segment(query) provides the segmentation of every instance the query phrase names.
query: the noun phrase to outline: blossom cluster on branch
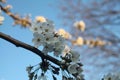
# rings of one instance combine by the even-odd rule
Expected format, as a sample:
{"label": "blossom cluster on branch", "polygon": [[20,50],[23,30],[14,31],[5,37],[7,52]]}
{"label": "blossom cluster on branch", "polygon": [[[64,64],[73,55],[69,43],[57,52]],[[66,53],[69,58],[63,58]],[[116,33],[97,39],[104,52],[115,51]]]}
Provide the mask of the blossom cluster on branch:
{"label": "blossom cluster on branch", "polygon": [[[78,37],[78,39],[74,40],[70,39],[72,38],[72,35],[64,30],[65,29],[55,30],[55,24],[50,20],[42,16],[37,16],[35,20],[34,21],[30,21],[30,20],[28,17],[22,18],[11,13],[9,9],[11,8],[10,6],[2,7],[0,4],[0,24],[2,24],[4,20],[4,18],[1,13],[3,11],[15,20],[15,24],[19,24],[25,27],[28,26],[30,27],[28,27],[33,33],[33,37],[32,41],[34,44],[34,49],[39,49],[39,47],[41,47],[40,49],[41,53],[36,53],[40,55],[42,61],[40,61],[40,63],[36,65],[32,66],[31,65],[26,68],[26,70],[28,73],[29,80],[47,80],[47,74],[46,74],[48,71],[52,73],[51,74],[53,78],[53,80],[57,80],[56,75],[59,75],[61,70],[62,78],[62,80],[84,80],[84,77],[82,73],[83,72],[82,67],[83,66],[80,61],[80,53],[72,49],[66,44],[66,40],[70,40],[71,41],[73,45],[77,45],[81,46],[85,44],[88,44],[94,46],[100,45],[101,46],[105,44],[106,43],[99,40],[93,41],[84,40],[82,37]],[[50,57],[53,58],[55,61],[56,59],[54,58],[57,57],[60,62],[58,66],[54,66],[49,59],[45,58],[47,55],[51,56],[52,52],[54,56],[55,57]],[[78,29],[82,31],[86,30],[85,29],[85,23],[82,21],[74,23],[74,26]],[[6,40],[7,40],[12,43],[17,45],[18,44],[15,42],[21,43],[17,41],[16,41],[8,37],[3,37],[6,36],[1,33],[0,34],[0,37]],[[111,76],[106,76],[102,79],[105,80],[119,80],[120,78],[120,77],[109,75]],[[4,2],[4,0],[0,0],[0,2]],[[24,43],[22,46],[25,45]],[[24,47],[23,47],[23,48],[27,49]],[[28,44],[27,46],[29,46]],[[30,50],[29,48],[28,50]]]}
{"label": "blossom cluster on branch", "polygon": [[[60,34],[66,31],[59,30],[58,33],[54,28],[55,25],[54,24],[52,21],[45,18],[41,16],[37,16],[39,17],[36,17],[36,19],[32,24],[30,28],[30,29],[33,33],[34,38],[33,38],[32,42],[33,42],[35,47],[38,48],[40,46],[44,47],[43,48],[42,51],[45,55],[49,55],[49,53],[53,53],[55,55],[53,56],[59,57],[61,58],[61,62],[68,65],[68,66],[64,67],[66,66],[60,65],[60,66],[63,72],[66,70],[68,74],[72,74],[74,77],[69,76],[69,77],[63,75],[63,79],[67,80],[65,79],[69,78],[79,80],[83,80],[83,75],[81,74],[83,70],[82,70],[81,66],[82,66],[80,62],[80,54],[77,52],[69,48],[65,43],[65,36],[62,35],[64,34]],[[48,70],[46,69],[52,69],[48,67],[50,67],[49,62],[43,59],[43,61],[39,67],[43,70],[40,76],[44,76],[46,71]],[[55,78],[54,76],[53,79]],[[28,67],[30,68],[32,67]],[[29,70],[31,69],[27,69]],[[43,65],[44,64],[46,65]]]}

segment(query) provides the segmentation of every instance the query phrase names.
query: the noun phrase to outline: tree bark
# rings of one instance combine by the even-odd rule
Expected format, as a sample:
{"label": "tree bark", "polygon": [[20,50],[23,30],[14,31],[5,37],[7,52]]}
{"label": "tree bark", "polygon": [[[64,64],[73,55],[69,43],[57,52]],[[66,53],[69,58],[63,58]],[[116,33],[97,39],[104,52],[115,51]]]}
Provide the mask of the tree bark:
{"label": "tree bark", "polygon": [[21,47],[34,53],[42,58],[46,59],[54,63],[59,66],[61,66],[61,61],[60,61],[53,57],[48,55],[44,55],[44,53],[43,53],[38,49],[30,45],[15,39],[12,37],[1,32],[0,33],[0,38],[1,38],[13,44],[17,47]]}

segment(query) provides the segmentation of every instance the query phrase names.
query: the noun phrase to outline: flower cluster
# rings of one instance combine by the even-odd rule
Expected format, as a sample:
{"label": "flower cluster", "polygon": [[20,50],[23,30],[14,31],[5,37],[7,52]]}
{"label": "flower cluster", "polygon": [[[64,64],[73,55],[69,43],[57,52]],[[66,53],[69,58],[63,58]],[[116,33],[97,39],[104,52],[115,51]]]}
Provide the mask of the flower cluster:
{"label": "flower cluster", "polygon": [[120,80],[120,73],[116,73],[112,74],[108,73],[110,74],[105,75],[103,79],[102,77],[102,80]]}
{"label": "flower cluster", "polygon": [[86,40],[81,37],[76,38],[78,39],[72,41],[72,44],[75,45],[79,46],[88,45],[90,47],[103,46],[108,44],[109,45],[112,43],[108,42],[98,39],[94,40],[93,39],[89,40]]}
{"label": "flower cluster", "polygon": [[59,36],[57,32],[56,34],[54,27],[54,23],[51,21],[42,17],[38,17],[35,19],[37,19],[34,23],[33,21],[31,28],[30,26],[30,30],[34,33],[33,34],[34,37],[32,41],[37,49],[39,46],[43,46],[44,47],[42,51],[43,51],[43,53],[47,54],[49,52],[54,52],[54,55],[57,56],[62,53],[62,52],[64,49],[64,43],[65,45],[64,41],[65,41],[63,37],[60,35]]}
{"label": "flower cluster", "polygon": [[[61,67],[63,71],[67,71],[69,73],[67,74],[71,74],[74,76],[70,77],[71,76],[67,77],[63,75],[64,80],[71,78],[72,79],[79,80],[83,80],[82,70],[81,66],[83,65],[80,62],[80,54],[77,52],[71,49],[66,45],[65,44],[65,39],[70,39],[71,37],[71,35],[69,33],[62,29],[58,30],[58,32],[55,31],[54,27],[54,23],[52,21],[45,18],[41,16],[38,16],[34,22],[33,22],[31,27],[30,28],[30,29],[33,33],[34,38],[32,39],[32,43],[33,42],[35,47],[38,48],[39,46],[43,46],[42,52],[46,55],[49,55],[47,54],[53,52],[55,56],[59,56],[61,53],[61,59],[62,59],[61,63],[65,64],[63,65],[61,65]],[[45,66],[41,67],[41,68],[45,73],[47,68],[48,69],[47,67],[46,69]],[[53,72],[51,73],[58,74],[58,70],[54,70],[56,71],[51,71]],[[40,77],[41,79],[40,80],[43,78],[44,78],[44,74]],[[55,78],[54,75],[53,78]],[[45,70],[43,69],[45,68]]]}
{"label": "flower cluster", "polygon": [[[82,70],[81,66],[82,68],[82,64],[80,62],[80,54],[77,52],[71,49],[67,46],[65,46],[65,48],[63,52],[63,56],[62,57],[64,61],[62,62],[67,63],[69,63],[69,67],[68,65],[67,69],[69,73],[74,75],[75,78],[72,79],[79,80],[83,80],[83,75],[81,74],[83,70]],[[65,79],[65,76],[64,77]]]}

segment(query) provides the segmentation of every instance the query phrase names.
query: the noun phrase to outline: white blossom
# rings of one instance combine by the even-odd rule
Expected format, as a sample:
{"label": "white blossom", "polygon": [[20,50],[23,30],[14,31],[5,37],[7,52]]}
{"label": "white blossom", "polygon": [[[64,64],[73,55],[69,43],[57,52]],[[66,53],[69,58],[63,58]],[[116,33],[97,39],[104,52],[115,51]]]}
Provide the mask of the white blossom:
{"label": "white blossom", "polygon": [[59,29],[58,32],[58,34],[65,38],[66,39],[71,39],[71,37],[72,37],[70,33],[67,32],[63,29]]}
{"label": "white blossom", "polygon": [[80,55],[77,51],[71,50],[70,52],[72,55],[72,59],[71,57],[72,62],[76,62],[79,61]]}
{"label": "white blossom", "polygon": [[58,35],[54,37],[55,42],[59,42],[60,44],[63,43],[64,45],[65,39],[63,37],[57,34]]}
{"label": "white blossom", "polygon": [[34,37],[32,41],[33,42],[35,47],[37,48],[44,43],[44,36],[42,34],[34,33]]}
{"label": "white blossom", "polygon": [[77,73],[77,67],[79,67],[79,65],[75,63],[73,63],[68,66],[68,71],[72,74],[73,74]]}
{"label": "white blossom", "polygon": [[55,43],[54,54],[56,56],[60,56],[58,55],[62,54],[63,50],[64,50],[65,46],[62,42],[57,42]]}
{"label": "white blossom", "polygon": [[41,24],[36,22],[32,23],[32,26],[30,28],[30,29],[33,33],[38,32],[40,35],[42,33],[42,29],[40,28]]}
{"label": "white blossom", "polygon": [[79,74],[83,71],[81,67],[82,66],[77,63],[73,63],[73,61],[68,67],[68,71],[72,74],[78,73]]}
{"label": "white blossom", "polygon": [[48,22],[44,22],[40,24],[43,24],[41,25],[43,32],[53,33],[54,31],[54,25],[52,23]]}
{"label": "white blossom", "polygon": [[0,7],[0,24],[2,24],[5,18],[4,17],[3,15],[2,17],[2,11]]}
{"label": "white blossom", "polygon": [[48,44],[43,48],[42,52],[45,54],[49,53],[47,52],[52,52],[54,48],[54,45],[50,44]]}
{"label": "white blossom", "polygon": [[77,75],[76,79],[78,80],[82,80],[84,76],[84,75],[80,73],[80,74]]}
{"label": "white blossom", "polygon": [[47,19],[47,24],[51,27],[55,26],[54,25],[54,24],[52,20]]}
{"label": "white blossom", "polygon": [[69,54],[70,50],[70,49],[66,44],[65,47],[62,53],[62,55],[64,58],[66,54]]}
{"label": "white blossom", "polygon": [[110,74],[105,75],[103,79],[104,80],[120,80],[120,73],[113,74],[109,73]]}
{"label": "white blossom", "polygon": [[77,39],[72,42],[72,44],[80,46],[84,45],[84,39],[82,37],[78,37]]}
{"label": "white blossom", "polygon": [[34,19],[38,22],[46,22],[46,21],[45,17],[41,16],[38,16]]}
{"label": "white blossom", "polygon": [[43,34],[44,36],[45,42],[48,44],[52,43],[54,40],[54,34],[52,33],[47,33]]}
{"label": "white blossom", "polygon": [[[61,52],[64,50],[65,46],[64,41],[65,43],[65,40],[62,36],[57,34],[58,33],[55,33],[54,27],[54,23],[51,21],[47,19],[46,20],[46,21],[41,22],[39,21],[32,23],[32,27],[31,25],[30,29],[33,33],[34,37],[32,41],[34,43],[35,47],[39,48],[37,47],[42,46],[43,46],[43,48],[42,52],[46,54],[53,51],[55,56],[58,56],[63,53]],[[42,19],[42,17],[38,17],[41,19]]]}
{"label": "white blossom", "polygon": [[81,20],[82,21],[77,21],[74,23],[74,27],[75,27],[79,30],[84,31],[85,29],[85,22]]}

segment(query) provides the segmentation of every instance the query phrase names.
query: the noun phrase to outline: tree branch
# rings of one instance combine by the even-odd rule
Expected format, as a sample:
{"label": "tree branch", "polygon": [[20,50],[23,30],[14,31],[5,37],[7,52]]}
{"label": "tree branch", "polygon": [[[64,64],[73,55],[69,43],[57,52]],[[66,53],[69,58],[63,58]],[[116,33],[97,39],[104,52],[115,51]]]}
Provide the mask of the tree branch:
{"label": "tree branch", "polygon": [[48,55],[44,55],[44,53],[43,53],[38,49],[32,46],[22,42],[13,38],[8,35],[4,34],[5,33],[0,32],[0,38],[1,38],[13,44],[17,47],[21,47],[30,51],[36,54],[42,58],[46,59],[54,63],[59,66],[61,66],[61,61],[58,60],[53,57],[52,57]]}
{"label": "tree branch", "polygon": [[13,20],[18,21],[19,21],[18,25],[19,24],[25,27],[26,26],[31,26],[31,23],[29,19],[25,18],[21,18],[17,16],[11,12],[10,11],[10,10],[5,9],[7,8],[2,7],[2,5],[0,5],[0,9],[5,13],[10,16]]}

